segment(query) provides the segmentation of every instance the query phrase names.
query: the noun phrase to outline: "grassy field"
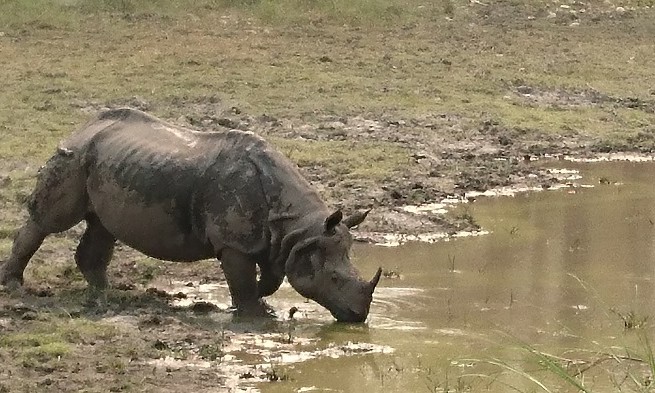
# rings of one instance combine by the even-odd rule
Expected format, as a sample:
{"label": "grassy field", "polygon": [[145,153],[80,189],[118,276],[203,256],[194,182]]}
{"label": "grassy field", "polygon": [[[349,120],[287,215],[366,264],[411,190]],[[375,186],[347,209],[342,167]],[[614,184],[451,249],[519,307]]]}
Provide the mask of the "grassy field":
{"label": "grassy field", "polygon": [[[513,162],[509,171],[489,164],[491,158],[519,157],[530,154],[625,150],[650,151],[655,150],[655,67],[653,1],[567,3],[538,1],[456,1],[336,0],[324,2],[296,0],[241,1],[31,0],[0,3],[0,65],[4,79],[0,95],[0,174],[17,179],[3,197],[21,200],[28,191],[35,171],[59,141],[104,106],[132,105],[168,119],[201,128],[221,129],[227,126],[253,130],[273,140],[306,169],[312,181],[337,185],[323,191],[330,202],[362,207],[394,204],[389,192],[413,203],[450,195],[471,186],[481,188],[505,185],[502,179],[527,171]],[[370,199],[358,201],[346,191],[354,186],[372,190]],[[418,182],[424,191],[418,196],[412,187]],[[500,172],[501,176],[486,181],[483,177]]]}
{"label": "grassy field", "polygon": [[[349,0],[178,0],[0,0],[0,260],[8,255],[11,237],[24,212],[21,204],[29,193],[37,169],[54,150],[57,142],[104,107],[131,105],[176,122],[204,129],[243,128],[267,136],[296,162],[332,204],[346,203],[354,207],[381,206],[428,201],[446,195],[518,182],[536,170],[513,158],[546,153],[589,154],[601,151],[655,152],[655,0],[596,1],[484,0]],[[0,339],[0,391],[47,391],[53,383],[60,391],[77,391],[88,384],[111,387],[112,391],[173,391],[180,386],[201,386],[203,382],[187,379],[165,388],[136,360],[153,352],[142,336],[155,337],[154,331],[139,334],[76,318],[50,305],[20,309],[11,298],[0,312],[0,326],[5,332]],[[67,268],[75,233],[53,239],[27,276],[43,278],[33,295],[51,296],[50,283],[58,293],[69,284],[83,288],[79,275]],[[114,279],[144,272],[146,262],[134,257],[113,271]],[[2,379],[13,372],[23,376],[22,382],[11,385]],[[82,354],[95,360],[81,366],[74,358]],[[43,260],[56,261],[54,274]],[[137,357],[129,348],[148,348]]]}
{"label": "grassy field", "polygon": [[[553,2],[462,2],[336,1],[324,2],[302,1],[94,1],[3,1],[0,17],[0,59],[5,81],[0,94],[0,126],[3,132],[2,157],[31,157],[39,161],[49,155],[55,142],[90,115],[79,109],[130,103],[132,97],[141,97],[153,113],[175,119],[200,104],[220,103],[248,114],[312,120],[321,115],[413,118],[441,112],[471,120],[492,119],[508,127],[559,134],[581,133],[604,138],[623,138],[649,129],[654,121],[655,81],[652,11],[645,8],[649,2],[564,4]],[[520,89],[534,93],[527,99]]]}

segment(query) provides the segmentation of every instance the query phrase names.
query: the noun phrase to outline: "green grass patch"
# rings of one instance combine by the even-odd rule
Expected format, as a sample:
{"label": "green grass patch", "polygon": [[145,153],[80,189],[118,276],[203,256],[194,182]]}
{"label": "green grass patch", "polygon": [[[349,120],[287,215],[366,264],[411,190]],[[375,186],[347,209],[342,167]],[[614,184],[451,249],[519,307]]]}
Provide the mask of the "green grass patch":
{"label": "green grass patch", "polygon": [[[126,0],[16,0],[0,3],[0,65],[6,80],[0,90],[0,156],[25,168],[25,176],[32,176],[61,140],[91,117],[102,106],[131,104],[136,95],[145,102],[149,112],[173,119],[194,111],[214,113],[214,96],[220,105],[237,107],[252,117],[262,114],[311,122],[321,115],[412,118],[442,114],[461,119],[461,128],[477,128],[483,119],[493,119],[509,129],[517,128],[528,132],[571,135],[577,133],[608,141],[613,146],[631,147],[620,140],[642,133],[655,122],[651,81],[655,79],[655,56],[650,43],[655,35],[654,12],[641,1],[628,1],[622,5],[641,7],[620,18],[614,7],[599,1],[585,2],[585,12],[578,12],[579,25],[569,26],[574,19],[558,6],[546,1],[485,2],[481,5],[444,0],[435,2],[388,0],[321,1],[299,0],[150,0],[146,1]],[[407,147],[392,143],[370,142],[358,137],[359,143],[275,141],[298,164],[323,166],[347,178],[383,179],[410,166]],[[532,101],[517,95],[514,90],[522,84],[543,95],[595,91],[612,99],[571,105],[555,100]],[[0,192],[0,197],[13,203],[29,192],[31,182],[16,182]],[[648,105],[643,108],[629,108],[616,104],[616,99],[637,98]],[[437,128],[435,134],[451,131]]]}
{"label": "green grass patch", "polygon": [[72,348],[70,344],[58,342],[54,342],[43,345],[27,348],[22,351],[22,355],[27,358],[30,359],[30,358],[35,359],[42,361],[46,361],[52,359],[56,359],[68,355],[72,352]]}
{"label": "green grass patch", "polygon": [[315,23],[332,22],[336,21],[358,26],[382,26],[390,24],[401,24],[416,20],[419,16],[430,15],[435,16],[453,12],[453,6],[444,6],[437,2],[428,2],[388,0],[361,0],[357,1],[339,0],[322,1],[302,0],[259,0],[261,1],[244,2],[232,1],[231,3],[249,9],[263,21],[275,24],[290,24],[309,21]]}
{"label": "green grass patch", "polygon": [[[57,142],[88,118],[88,113],[103,105],[126,103],[135,95],[147,100],[153,112],[178,117],[190,108],[172,105],[178,97],[216,95],[254,115],[261,113],[292,117],[315,112],[415,115],[446,111],[466,117],[495,117],[508,125],[558,133],[572,129],[602,135],[616,131],[633,133],[653,121],[653,113],[604,105],[591,107],[530,107],[506,99],[509,85],[524,84],[541,89],[573,91],[592,88],[612,96],[651,99],[646,81],[655,78],[655,73],[649,65],[655,60],[647,37],[655,36],[655,26],[647,9],[623,22],[622,28],[610,29],[603,23],[582,23],[574,28],[541,17],[530,23],[527,17],[553,7],[547,2],[517,2],[513,5],[491,3],[486,7],[460,7],[459,3],[378,0],[314,2],[305,0],[215,1],[78,1],[32,1],[7,1],[0,5],[3,57],[0,62],[7,81],[0,93],[1,155],[41,161],[51,154]],[[167,15],[167,19],[124,19],[121,14]],[[503,23],[489,24],[476,11],[490,10]],[[31,20],[47,20],[52,25],[46,30]],[[446,21],[444,9],[450,9],[456,20]],[[602,7],[595,1],[589,7]]]}
{"label": "green grass patch", "polygon": [[95,344],[99,341],[105,341],[114,338],[118,333],[115,327],[105,324],[82,319],[72,319],[60,318],[57,314],[41,313],[36,320],[24,325],[21,332],[6,332],[0,336],[0,353],[3,349],[9,351],[19,358],[31,363],[33,361],[42,362],[71,355],[75,347],[84,344]]}
{"label": "green grass patch", "polygon": [[55,333],[16,333],[14,334],[7,334],[0,337],[0,346],[5,347],[17,348],[26,347],[37,347],[55,343],[61,343],[63,341],[60,335]]}
{"label": "green grass patch", "polygon": [[83,319],[65,319],[57,318],[52,321],[54,314],[44,314],[40,320],[30,324],[30,332],[10,333],[4,335],[0,337],[0,346],[5,347],[17,348],[28,347],[38,347],[50,344],[77,344],[110,339],[116,335],[117,331],[115,327],[99,322],[95,322]]}
{"label": "green grass patch", "polygon": [[70,343],[88,343],[100,340],[109,340],[116,336],[119,332],[116,327],[101,322],[97,322],[84,319],[72,319],[57,326],[57,329],[63,338]]}
{"label": "green grass patch", "polygon": [[0,227],[0,239],[12,239],[15,232],[15,228],[12,228]]}
{"label": "green grass patch", "polygon": [[[288,140],[277,138],[272,141],[280,148],[283,153],[302,167],[320,166],[332,170],[342,178],[351,179],[358,179],[383,180],[406,169],[412,164],[410,152],[406,149],[390,143],[365,143],[341,141],[310,141]],[[357,154],[351,153],[357,150]]]}
{"label": "green grass patch", "polygon": [[408,22],[418,17],[442,15],[453,15],[456,3],[446,0],[434,4],[414,0],[407,2],[396,0],[360,0],[356,1],[338,0],[323,1],[301,0],[202,0],[198,1],[184,0],[95,0],[75,1],[17,0],[4,2],[5,13],[0,17],[0,24],[11,27],[28,24],[45,29],[56,27],[74,28],[78,25],[75,16],[94,15],[105,13],[120,15],[128,19],[170,18],[188,15],[189,11],[199,17],[204,12],[231,10],[251,13],[267,23],[283,24],[291,24],[310,21],[317,24],[326,21],[346,23],[357,25],[374,25],[383,26],[391,23]]}
{"label": "green grass patch", "polygon": [[163,273],[165,268],[161,261],[153,258],[146,257],[141,259],[137,260],[134,265],[136,270],[134,273],[135,277],[135,281],[137,281],[144,285],[150,282],[157,277]]}
{"label": "green grass patch", "polygon": [[9,348],[15,351],[19,357],[26,359],[31,359],[45,361],[67,355],[72,351],[71,343],[64,341],[59,333],[11,333],[0,336],[0,347]]}
{"label": "green grass patch", "polygon": [[4,255],[8,255],[11,249],[13,242],[11,239],[1,239],[0,242],[0,254]]}

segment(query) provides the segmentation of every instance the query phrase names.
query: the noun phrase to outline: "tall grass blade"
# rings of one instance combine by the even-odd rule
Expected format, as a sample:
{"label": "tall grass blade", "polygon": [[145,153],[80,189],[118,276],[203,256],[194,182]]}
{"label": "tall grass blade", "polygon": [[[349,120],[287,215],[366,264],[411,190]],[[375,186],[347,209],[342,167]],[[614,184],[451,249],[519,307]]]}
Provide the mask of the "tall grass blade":
{"label": "tall grass blade", "polygon": [[499,359],[483,360],[482,361],[478,360],[470,359],[471,361],[475,361],[482,362],[497,366],[518,375],[523,377],[532,382],[538,386],[543,390],[549,393],[553,392],[547,388],[543,383],[533,376],[528,373],[513,366]]}
{"label": "tall grass blade", "polygon": [[537,357],[538,359],[546,368],[560,379],[573,386],[580,391],[587,393],[591,392],[576,378],[569,373],[560,363],[556,361],[551,357],[543,353],[528,345],[524,345],[523,348],[531,353]]}

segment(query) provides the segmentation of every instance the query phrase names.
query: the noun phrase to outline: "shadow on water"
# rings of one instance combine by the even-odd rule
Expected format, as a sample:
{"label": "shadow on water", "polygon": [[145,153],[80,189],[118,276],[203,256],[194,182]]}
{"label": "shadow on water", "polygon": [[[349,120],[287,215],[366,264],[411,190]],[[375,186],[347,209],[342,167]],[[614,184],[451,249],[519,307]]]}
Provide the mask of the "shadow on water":
{"label": "shadow on water", "polygon": [[[260,386],[264,392],[314,391],[337,391],[350,392],[366,390],[392,392],[417,391],[536,391],[538,386],[532,380],[497,364],[511,365],[521,370],[531,370],[555,391],[561,391],[563,379],[539,373],[539,359],[521,345],[552,355],[566,367],[590,364],[603,355],[620,357],[629,348],[644,349],[643,337],[653,338],[653,329],[648,325],[637,330],[628,323],[632,320],[643,321],[652,315],[655,295],[655,163],[562,163],[569,169],[579,169],[583,177],[567,188],[500,198],[481,198],[466,208],[490,234],[474,238],[463,238],[435,244],[412,243],[393,248],[358,245],[355,251],[357,263],[364,272],[379,266],[400,272],[400,278],[383,280],[376,293],[367,329],[345,329],[328,324],[311,333],[320,343],[368,342],[391,347],[394,351],[335,359],[324,357],[297,364],[289,372],[292,380]],[[649,370],[617,370],[604,361],[587,370],[586,386],[596,391],[632,391],[615,375],[639,375],[638,380]],[[321,323],[320,317],[307,324]]]}

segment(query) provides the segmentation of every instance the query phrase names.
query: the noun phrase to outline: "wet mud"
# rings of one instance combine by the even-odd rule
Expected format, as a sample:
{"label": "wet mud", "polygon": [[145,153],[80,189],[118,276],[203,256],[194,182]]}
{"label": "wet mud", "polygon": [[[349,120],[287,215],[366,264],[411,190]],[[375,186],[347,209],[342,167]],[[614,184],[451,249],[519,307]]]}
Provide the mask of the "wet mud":
{"label": "wet mud", "polygon": [[[383,281],[402,283],[396,287],[385,285],[377,291],[368,325],[351,327],[336,324],[325,309],[298,296],[286,283],[269,301],[277,316],[264,321],[235,321],[232,317],[227,287],[217,263],[209,261],[193,264],[168,263],[147,259],[126,247],[119,246],[109,271],[113,286],[107,311],[83,308],[85,294],[83,281],[72,264],[72,251],[84,228],[80,226],[52,238],[36,256],[28,270],[27,289],[20,297],[4,292],[0,298],[0,324],[4,333],[13,336],[24,330],[38,331],[63,316],[74,324],[90,320],[99,326],[111,326],[109,337],[65,333],[31,339],[38,355],[29,355],[0,340],[4,357],[25,357],[21,362],[10,362],[0,373],[0,391],[6,386],[16,391],[45,390],[76,391],[90,381],[103,381],[113,391],[179,391],[191,385],[202,391],[259,391],[259,382],[283,382],[294,377],[290,369],[296,364],[339,358],[373,358],[395,352],[393,342],[370,338],[368,331],[413,332],[429,329],[419,318],[392,316],[409,308],[424,295],[419,288],[402,286],[406,271],[402,260],[384,265]],[[473,208],[482,197],[515,196],[531,192],[569,192],[619,181],[600,178],[581,184],[578,170],[568,169],[566,163],[605,161],[652,161],[654,157],[637,148],[627,152],[598,153],[593,141],[575,134],[569,137],[527,136],[516,130],[504,129],[491,121],[465,128],[462,120],[445,115],[415,119],[368,119],[364,116],[338,119],[330,116],[307,123],[300,119],[254,118],[232,109],[207,116],[209,109],[204,103],[192,108],[189,114],[174,121],[205,130],[248,129],[269,138],[311,141],[351,140],[355,149],[357,141],[386,141],[405,146],[413,163],[395,177],[383,179],[346,179],[325,167],[300,164],[301,169],[331,206],[342,206],[346,211],[373,209],[366,222],[353,232],[360,242],[391,246],[415,242],[433,242],[488,235],[489,229],[479,223]],[[24,212],[17,200],[5,200],[5,216],[15,223]],[[3,184],[26,181],[15,176],[4,163]],[[52,339],[68,350],[48,352]],[[363,276],[372,276],[375,266],[365,266]],[[446,260],[457,274],[458,260]],[[12,230],[7,227],[4,244],[9,244]],[[451,132],[432,132],[437,128]]]}
{"label": "wet mud", "polygon": [[[144,391],[179,391],[190,384],[203,391],[258,391],[260,382],[281,382],[294,377],[288,370],[295,364],[335,358],[371,357],[393,353],[395,346],[368,338],[368,326],[349,327],[336,324],[325,309],[298,296],[286,283],[269,301],[277,315],[266,321],[234,321],[231,315],[227,286],[216,262],[210,261],[194,264],[173,264],[147,259],[126,247],[119,246],[109,271],[113,286],[107,310],[84,309],[85,284],[70,262],[75,245],[84,228],[80,226],[56,236],[38,253],[28,270],[27,291],[20,296],[3,293],[0,302],[0,324],[5,333],[12,335],[60,320],[63,312],[74,323],[90,320],[113,329],[110,338],[57,336],[68,351],[89,353],[83,362],[63,352],[50,355],[36,338],[37,358],[0,342],[5,349],[3,356],[24,356],[22,363],[11,362],[0,372],[0,384],[21,392],[50,388],[60,391],[76,391],[90,380],[105,381],[112,391],[129,391],[137,386]],[[483,197],[522,195],[529,192],[568,192],[616,181],[612,179],[595,179],[590,183],[580,183],[580,172],[566,168],[566,162],[595,161],[652,161],[654,157],[641,151],[605,153],[596,151],[595,142],[580,136],[529,138],[517,130],[504,129],[491,121],[465,128],[462,120],[445,115],[415,119],[368,119],[364,116],[338,119],[330,116],[310,122],[299,119],[277,119],[236,114],[234,109],[207,115],[209,108],[203,102],[175,122],[206,130],[247,129],[269,138],[311,141],[351,140],[355,149],[357,141],[388,141],[406,147],[413,164],[391,179],[346,179],[325,167],[300,165],[303,173],[315,185],[329,204],[346,210],[373,209],[366,222],[353,232],[360,242],[391,246],[415,242],[433,242],[488,235],[488,229],[478,223],[473,207]],[[377,291],[368,325],[379,331],[402,332],[422,331],[428,327],[417,319],[392,317],[403,308],[403,297],[409,297],[405,309],[411,309],[413,300],[422,296],[419,288],[384,286]],[[384,281],[404,280],[403,262],[384,266]],[[4,214],[15,222],[24,212],[19,203],[9,200]],[[3,183],[26,181],[12,176],[4,164]],[[107,369],[107,359],[117,358],[111,369]],[[453,258],[451,271],[457,273],[457,261]],[[5,239],[10,240],[12,229],[7,228]],[[362,275],[373,275],[372,265]],[[437,128],[452,132],[432,132]],[[2,381],[20,379],[20,383]],[[290,309],[297,310],[290,319]],[[75,372],[80,378],[69,378]]]}

